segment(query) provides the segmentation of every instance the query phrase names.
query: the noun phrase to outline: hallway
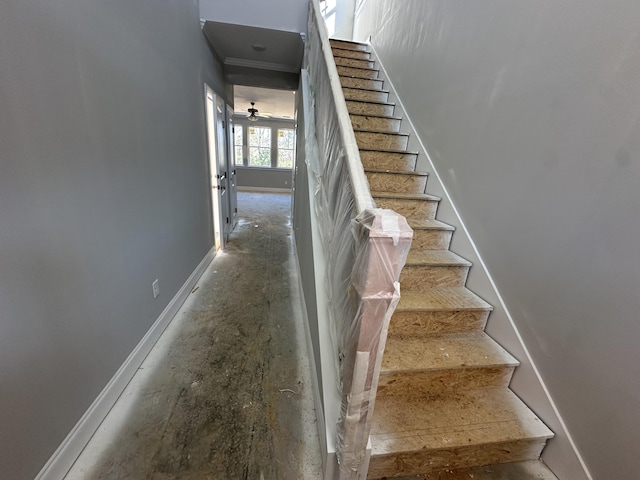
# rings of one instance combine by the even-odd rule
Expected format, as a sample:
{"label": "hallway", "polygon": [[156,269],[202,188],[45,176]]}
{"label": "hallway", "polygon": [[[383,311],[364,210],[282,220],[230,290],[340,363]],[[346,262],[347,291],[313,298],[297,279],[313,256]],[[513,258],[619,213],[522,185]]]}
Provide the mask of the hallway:
{"label": "hallway", "polygon": [[303,320],[301,316],[296,264],[290,226],[290,194],[238,193],[240,220],[224,252],[218,253],[177,315],[166,330],[68,475],[65,479],[313,479],[323,477]]}

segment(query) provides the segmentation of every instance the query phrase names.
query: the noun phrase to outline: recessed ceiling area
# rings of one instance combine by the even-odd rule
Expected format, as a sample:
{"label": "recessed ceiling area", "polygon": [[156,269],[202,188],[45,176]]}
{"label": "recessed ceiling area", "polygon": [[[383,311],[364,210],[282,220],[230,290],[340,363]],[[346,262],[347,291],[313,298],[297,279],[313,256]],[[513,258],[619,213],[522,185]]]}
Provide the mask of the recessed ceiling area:
{"label": "recessed ceiling area", "polygon": [[290,90],[280,90],[234,85],[234,112],[239,115],[248,115],[248,109],[251,108],[251,102],[255,102],[255,107],[258,111],[258,116],[263,115],[274,118],[278,118],[293,119],[295,110],[295,92]]}
{"label": "recessed ceiling area", "polygon": [[262,87],[289,89],[297,89],[304,48],[304,43],[300,33],[276,30],[210,21],[205,21],[202,30],[210,45],[222,62],[224,66],[225,77],[229,83]]}

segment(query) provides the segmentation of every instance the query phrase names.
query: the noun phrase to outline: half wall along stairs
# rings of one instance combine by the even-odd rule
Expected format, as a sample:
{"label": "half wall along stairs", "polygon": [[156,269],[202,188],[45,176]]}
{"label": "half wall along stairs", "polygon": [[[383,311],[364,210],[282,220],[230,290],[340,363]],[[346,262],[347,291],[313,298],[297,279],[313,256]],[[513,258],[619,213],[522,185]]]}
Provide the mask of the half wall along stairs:
{"label": "half wall along stairs", "polygon": [[[381,370],[371,432],[372,451],[368,479],[423,474],[429,479],[488,478],[555,479],[539,460],[542,449],[553,434],[508,387],[513,372],[519,362],[483,332],[492,307],[464,286],[471,263],[448,250],[454,228],[435,219],[440,198],[425,193],[428,173],[414,171],[418,154],[407,151],[408,135],[400,132],[402,119],[394,116],[394,110],[367,45],[331,39],[332,50],[361,157],[374,199],[379,207],[392,209],[405,216],[414,233],[412,247],[400,279],[402,297],[391,322]],[[499,473],[505,469],[523,474]],[[485,477],[481,472],[496,472]]]}

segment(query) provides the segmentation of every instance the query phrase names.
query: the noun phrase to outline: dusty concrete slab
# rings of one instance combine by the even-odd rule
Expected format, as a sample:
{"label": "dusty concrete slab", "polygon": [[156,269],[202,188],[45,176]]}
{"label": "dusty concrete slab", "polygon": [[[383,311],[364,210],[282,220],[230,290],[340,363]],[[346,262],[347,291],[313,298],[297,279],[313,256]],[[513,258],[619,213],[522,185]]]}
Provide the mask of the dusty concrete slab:
{"label": "dusty concrete slab", "polygon": [[299,294],[291,235],[289,195],[241,193],[239,197],[240,222],[232,235],[226,251],[218,254],[190,297],[158,343],[68,476],[67,480],[90,479],[317,479],[322,477],[309,366],[299,302]]}

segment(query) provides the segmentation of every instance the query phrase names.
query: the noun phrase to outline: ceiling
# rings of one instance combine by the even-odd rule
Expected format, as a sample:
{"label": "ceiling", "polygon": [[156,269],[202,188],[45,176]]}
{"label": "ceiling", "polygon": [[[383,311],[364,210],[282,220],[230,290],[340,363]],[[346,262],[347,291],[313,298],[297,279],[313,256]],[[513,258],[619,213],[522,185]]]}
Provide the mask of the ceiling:
{"label": "ceiling", "polygon": [[234,110],[236,114],[248,114],[247,109],[251,107],[250,102],[255,102],[255,108],[258,109],[258,114],[268,114],[272,117],[277,118],[294,118],[295,102],[295,92],[287,90],[282,90],[268,89],[256,87],[240,86],[236,85],[234,88]]}
{"label": "ceiling", "polygon": [[202,30],[211,47],[222,61],[227,81],[231,84],[295,90],[298,86],[299,74],[301,67],[304,48],[304,43],[300,33],[210,21],[205,21]]}
{"label": "ceiling", "polygon": [[275,118],[294,118],[295,95],[291,92],[297,90],[304,49],[304,42],[300,33],[211,21],[206,21],[203,25],[202,30],[210,45],[222,62],[226,81],[234,86],[234,111],[239,114],[246,114],[252,100],[260,114],[269,114]]}

